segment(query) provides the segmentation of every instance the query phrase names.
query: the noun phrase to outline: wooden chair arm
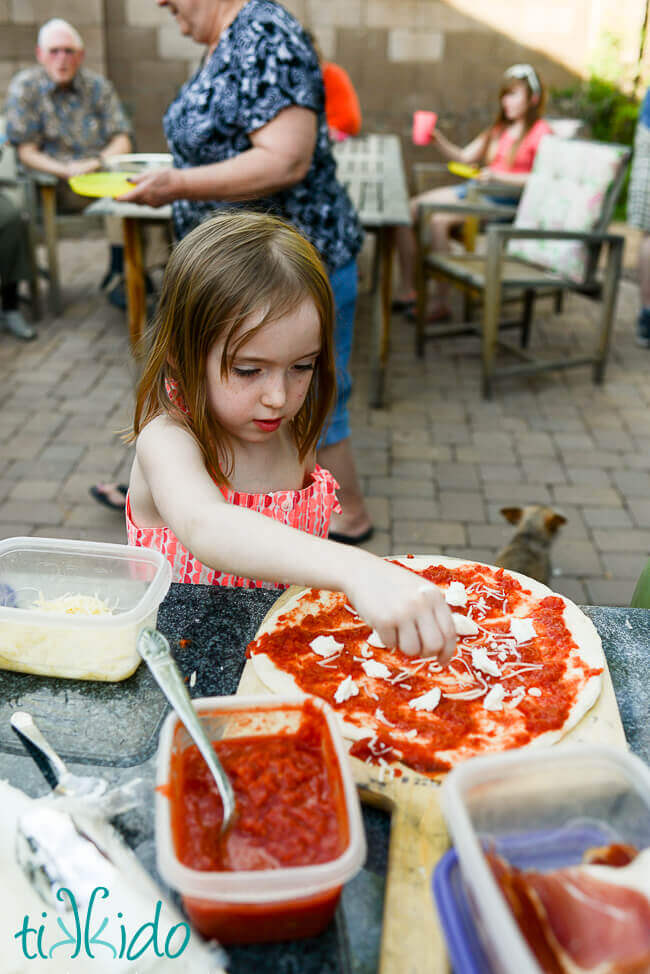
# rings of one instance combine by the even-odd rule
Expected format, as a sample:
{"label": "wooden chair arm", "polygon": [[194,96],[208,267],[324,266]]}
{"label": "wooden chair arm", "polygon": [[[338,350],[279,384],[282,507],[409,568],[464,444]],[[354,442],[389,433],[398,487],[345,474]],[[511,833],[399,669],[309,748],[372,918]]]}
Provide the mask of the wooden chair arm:
{"label": "wooden chair arm", "polygon": [[549,230],[537,228],[522,228],[509,225],[491,224],[486,229],[488,240],[488,249],[491,242],[498,246],[512,239],[573,240],[594,244],[608,244],[613,247],[624,243],[624,237],[621,235],[598,231],[556,230]]}
{"label": "wooden chair arm", "polygon": [[423,246],[427,245],[429,241],[429,217],[435,212],[442,212],[455,213],[469,218],[473,217],[477,220],[486,220],[513,219],[517,211],[517,206],[499,205],[487,202],[476,202],[466,200],[456,203],[420,203],[417,208],[415,224],[415,235]]}
{"label": "wooden chair arm", "polygon": [[25,167],[24,171],[27,177],[40,187],[41,186],[55,186],[58,182],[58,177],[52,174]]}

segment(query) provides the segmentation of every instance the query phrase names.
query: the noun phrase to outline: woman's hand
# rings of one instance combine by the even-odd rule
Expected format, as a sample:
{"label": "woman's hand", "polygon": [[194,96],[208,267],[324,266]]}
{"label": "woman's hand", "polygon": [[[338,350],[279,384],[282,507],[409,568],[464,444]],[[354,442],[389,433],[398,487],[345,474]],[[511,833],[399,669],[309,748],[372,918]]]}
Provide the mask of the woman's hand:
{"label": "woman's hand", "polygon": [[449,662],[456,649],[456,634],[450,610],[440,589],[410,571],[374,557],[364,565],[364,571],[355,573],[355,577],[344,589],[360,616],[374,628],[387,646],[396,646],[408,656],[436,656],[443,665]]}
{"label": "woman's hand", "polygon": [[171,168],[160,168],[146,172],[139,176],[133,178],[134,188],[128,192],[116,198],[118,202],[128,202],[155,207],[160,207],[184,196],[184,182],[182,170]]}

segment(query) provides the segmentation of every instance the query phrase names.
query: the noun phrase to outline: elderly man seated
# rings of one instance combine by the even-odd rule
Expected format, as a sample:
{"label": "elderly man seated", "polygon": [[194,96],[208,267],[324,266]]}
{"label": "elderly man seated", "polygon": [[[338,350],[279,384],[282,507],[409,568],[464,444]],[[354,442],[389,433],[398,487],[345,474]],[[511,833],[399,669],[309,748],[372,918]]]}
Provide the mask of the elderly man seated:
{"label": "elderly man seated", "polygon": [[[39,65],[20,71],[10,82],[7,100],[7,139],[17,147],[18,157],[26,167],[58,176],[57,201],[60,210],[82,211],[91,200],[76,195],[67,184],[69,177],[105,168],[110,156],[131,152],[131,126],[111,83],[96,73],[82,67],[84,52],[83,40],[77,30],[63,19],[55,18],[43,25],[39,31],[36,54]],[[122,250],[119,223],[107,219],[107,231],[111,245],[111,264],[101,286],[108,286],[111,279],[122,271]]]}

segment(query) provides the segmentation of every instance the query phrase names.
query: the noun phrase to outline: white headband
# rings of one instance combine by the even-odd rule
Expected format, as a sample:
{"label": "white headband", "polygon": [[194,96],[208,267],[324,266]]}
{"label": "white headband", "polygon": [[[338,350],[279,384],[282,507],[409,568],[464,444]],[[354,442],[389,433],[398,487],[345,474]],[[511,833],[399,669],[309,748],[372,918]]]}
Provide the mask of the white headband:
{"label": "white headband", "polygon": [[529,64],[522,63],[513,65],[505,71],[504,78],[514,78],[528,81],[532,92],[537,95],[541,94],[541,84],[538,76],[534,68]]}

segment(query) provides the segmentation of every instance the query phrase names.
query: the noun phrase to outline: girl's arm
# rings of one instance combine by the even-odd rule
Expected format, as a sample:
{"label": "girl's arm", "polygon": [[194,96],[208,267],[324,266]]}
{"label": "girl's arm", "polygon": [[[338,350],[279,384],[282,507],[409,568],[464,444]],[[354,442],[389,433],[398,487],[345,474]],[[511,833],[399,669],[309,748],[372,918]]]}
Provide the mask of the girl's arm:
{"label": "girl's arm", "polygon": [[451,142],[445,135],[436,128],[433,133],[432,138],[433,142],[447,159],[468,164],[475,164],[480,162],[484,158],[487,148],[490,132],[491,131],[487,130],[479,134],[473,141],[463,148],[460,147]]}
{"label": "girl's arm", "polygon": [[[408,655],[437,655],[442,663],[448,662],[455,650],[456,636],[449,609],[440,590],[417,575],[362,550],[317,538],[252,511],[228,504],[206,471],[201,451],[192,435],[162,415],[148,424],[138,437],[131,483],[133,520],[152,526],[167,525],[196,558],[212,568],[252,578],[344,591],[360,615],[376,630],[386,645],[397,646]],[[155,507],[147,506],[149,492]]]}
{"label": "girl's arm", "polygon": [[134,189],[120,197],[119,201],[126,201],[158,207],[177,199],[236,201],[258,199],[293,185],[305,178],[310,167],[317,135],[317,115],[309,109],[293,105],[280,111],[271,121],[250,135],[251,148],[230,159],[208,165],[183,169],[174,168],[153,170],[140,176]]}

